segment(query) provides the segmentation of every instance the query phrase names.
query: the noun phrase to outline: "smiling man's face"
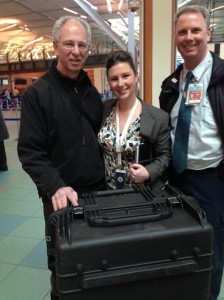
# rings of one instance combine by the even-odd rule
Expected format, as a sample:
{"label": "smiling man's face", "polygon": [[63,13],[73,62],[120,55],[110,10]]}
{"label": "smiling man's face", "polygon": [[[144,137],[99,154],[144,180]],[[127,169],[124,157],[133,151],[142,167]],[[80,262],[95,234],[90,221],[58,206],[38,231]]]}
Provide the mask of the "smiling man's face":
{"label": "smiling man's face", "polygon": [[210,39],[210,31],[207,27],[206,22],[202,15],[199,13],[183,13],[179,18],[176,24],[175,35],[175,39],[176,45],[180,53],[184,59],[186,65],[194,66],[191,69],[195,68],[204,58],[207,54],[208,48],[207,44]]}

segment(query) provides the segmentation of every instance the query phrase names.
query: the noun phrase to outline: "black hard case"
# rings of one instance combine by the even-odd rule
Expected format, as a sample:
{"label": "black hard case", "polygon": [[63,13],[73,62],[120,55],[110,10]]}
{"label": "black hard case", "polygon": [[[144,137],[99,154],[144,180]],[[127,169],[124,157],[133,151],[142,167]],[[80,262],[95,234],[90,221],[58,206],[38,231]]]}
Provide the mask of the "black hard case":
{"label": "black hard case", "polygon": [[58,299],[93,300],[119,300],[123,299],[142,300],[208,300],[210,280],[212,251],[212,229],[206,220],[205,214],[198,206],[194,199],[181,194],[171,187],[167,186],[165,190],[154,193],[149,190],[111,191],[94,195],[87,195],[84,200],[80,200],[81,206],[77,207],[70,207],[54,213],[50,216],[48,229],[47,244],[48,253],[52,262],[49,266],[53,273],[56,284],[52,292]]}

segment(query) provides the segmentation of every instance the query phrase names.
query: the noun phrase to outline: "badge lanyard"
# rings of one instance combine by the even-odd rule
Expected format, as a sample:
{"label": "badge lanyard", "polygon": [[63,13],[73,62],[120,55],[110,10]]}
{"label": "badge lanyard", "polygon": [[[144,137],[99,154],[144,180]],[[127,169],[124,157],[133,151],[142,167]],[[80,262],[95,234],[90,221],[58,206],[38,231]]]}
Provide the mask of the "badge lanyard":
{"label": "badge lanyard", "polygon": [[129,114],[128,118],[126,122],[122,133],[120,137],[119,117],[119,111],[118,102],[116,105],[116,148],[118,160],[119,165],[121,165],[121,155],[122,143],[127,132],[133,116],[136,110],[138,102],[138,99],[136,98],[135,102]]}

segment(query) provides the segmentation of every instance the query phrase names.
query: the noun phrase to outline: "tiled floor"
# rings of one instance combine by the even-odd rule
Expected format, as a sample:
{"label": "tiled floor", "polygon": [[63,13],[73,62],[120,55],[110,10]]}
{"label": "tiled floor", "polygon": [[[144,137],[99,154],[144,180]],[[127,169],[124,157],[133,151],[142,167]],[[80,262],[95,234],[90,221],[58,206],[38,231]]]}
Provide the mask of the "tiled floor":
{"label": "tiled floor", "polygon": [[[6,172],[0,172],[0,300],[49,300],[50,284],[50,273],[47,268],[46,251],[44,236],[44,223],[41,200],[38,197],[35,186],[29,177],[22,169],[16,152],[19,123],[16,119],[20,117],[18,112],[3,112],[6,119],[6,123],[11,137],[5,141],[9,170]],[[224,282],[223,280],[222,290],[219,300],[224,300]]]}
{"label": "tiled floor", "polygon": [[5,172],[0,172],[0,300],[49,300],[50,282],[50,273],[47,268],[46,249],[44,237],[44,223],[41,200],[38,197],[36,188],[28,176],[22,169],[16,152],[19,122],[11,119],[19,118],[19,112],[7,112],[3,111],[5,118],[9,120],[6,122],[10,135],[9,139],[5,141],[9,170]]}

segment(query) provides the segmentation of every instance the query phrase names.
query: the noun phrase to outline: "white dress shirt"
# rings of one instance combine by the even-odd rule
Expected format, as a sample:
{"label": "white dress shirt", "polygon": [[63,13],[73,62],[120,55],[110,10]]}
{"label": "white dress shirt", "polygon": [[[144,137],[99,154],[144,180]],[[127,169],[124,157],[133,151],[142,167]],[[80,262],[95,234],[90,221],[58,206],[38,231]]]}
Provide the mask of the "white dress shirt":
{"label": "white dress shirt", "polygon": [[[208,51],[207,55],[201,63],[192,71],[197,82],[198,83],[203,85],[202,92],[202,99],[200,103],[193,106],[192,109],[191,121],[189,137],[188,152],[188,160],[187,167],[188,169],[199,170],[214,167],[216,167],[223,158],[223,152],[221,138],[218,133],[218,129],[210,104],[207,93],[209,82],[211,77],[213,60],[210,52]],[[184,65],[184,67],[180,75],[180,95],[171,113],[172,131],[171,133],[172,145],[174,144],[175,132],[179,109],[182,97],[182,93],[185,83],[186,75],[188,71]]]}

